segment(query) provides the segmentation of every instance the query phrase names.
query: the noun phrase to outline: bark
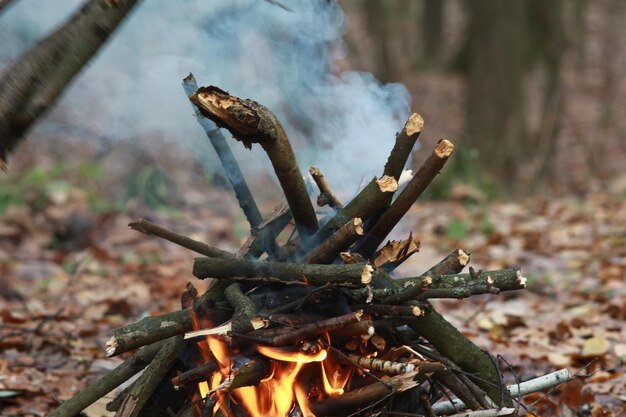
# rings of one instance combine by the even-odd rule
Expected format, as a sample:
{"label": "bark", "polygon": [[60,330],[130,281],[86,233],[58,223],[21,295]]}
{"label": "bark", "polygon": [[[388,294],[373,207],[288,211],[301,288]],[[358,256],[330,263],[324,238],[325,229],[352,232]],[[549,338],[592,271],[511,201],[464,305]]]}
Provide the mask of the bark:
{"label": "bark", "polygon": [[446,139],[440,140],[435,149],[423,164],[413,178],[399,196],[383,214],[373,227],[366,235],[362,241],[357,244],[357,250],[367,258],[371,257],[378,247],[405,214],[437,175],[453,151],[454,145]]}
{"label": "bark", "polygon": [[379,304],[358,304],[353,306],[354,308],[361,309],[365,312],[377,316],[404,317],[416,317],[424,314],[424,306],[420,307],[416,305],[406,306]]}
{"label": "bark", "polygon": [[292,219],[291,212],[287,203],[281,204],[275,208],[267,219],[262,222],[256,230],[253,230],[251,235],[237,253],[236,257],[256,258],[260,257],[263,253],[267,252],[270,259],[275,259],[279,252],[279,248],[275,240],[278,235],[282,232]]}
{"label": "bark", "polygon": [[253,143],[259,143],[266,152],[273,166],[290,208],[300,236],[309,236],[318,229],[317,219],[307,191],[306,186],[287,136],[275,115],[265,107],[251,100],[242,100],[236,97],[232,96],[216,87],[210,87],[202,87],[190,96],[190,100],[199,107],[202,114],[214,121],[218,126],[227,128],[235,138],[243,142],[246,147],[250,148]]}
{"label": "bark", "polygon": [[[113,337],[106,343],[106,352],[108,357],[115,356],[124,352],[184,333],[192,330],[193,325],[190,310],[186,309],[159,316],[149,316],[137,322],[114,331]],[[194,305],[194,310],[200,315],[214,319],[219,320],[219,310],[211,310],[212,305],[223,297],[223,293],[226,287],[229,283],[225,281],[219,283],[207,291]]]}
{"label": "bark", "polygon": [[[223,168],[235,193],[238,201],[253,231],[264,221],[252,194],[237,162],[224,136],[214,122],[204,117],[194,105],[197,115],[197,121],[202,126],[206,133],[219,158]],[[183,79],[183,87],[185,92],[188,97],[192,95],[198,88],[196,81],[192,73]]]}
{"label": "bark", "polygon": [[0,165],[4,166],[7,156],[14,148],[40,116],[53,106],[66,87],[105,43],[127,15],[139,1],[135,0],[90,0],[62,26],[23,54],[13,65],[5,70],[0,82]]}
{"label": "bark", "polygon": [[94,383],[81,391],[68,400],[61,403],[58,408],[50,413],[48,417],[65,417],[76,416],[84,409],[129,379],[147,366],[157,354],[166,342],[158,342],[138,351],[117,367],[103,376]]}
{"label": "bark", "polygon": [[133,222],[129,223],[129,227],[142,233],[159,237],[203,255],[210,257],[225,258],[234,258],[234,254],[222,250],[208,245],[204,243],[179,234],[164,228],[145,219],[141,218]]}
{"label": "bark", "polygon": [[182,336],[177,336],[167,340],[163,345],[153,360],[140,377],[134,384],[129,394],[125,399],[116,413],[116,416],[131,417],[136,417],[140,415],[144,407],[158,385],[170,370],[177,358],[177,349],[182,345]]}
{"label": "bark", "polygon": [[210,376],[215,372],[219,370],[219,364],[215,359],[203,365],[189,370],[178,375],[171,380],[172,385],[176,387],[194,386],[200,382],[209,380]]}
{"label": "bark", "polygon": [[389,156],[385,166],[383,174],[392,177],[398,182],[403,170],[417,140],[424,127],[424,121],[421,115],[417,113],[412,113],[406,123],[401,132],[397,134],[395,144]]}
{"label": "bark", "polygon": [[436,265],[431,268],[420,276],[434,276],[460,273],[469,262],[470,258],[469,254],[461,249],[457,249],[452,252]]}
{"label": "bark", "polygon": [[246,333],[255,330],[252,321],[256,315],[256,305],[243,293],[239,284],[238,283],[234,283],[225,289],[225,295],[229,303],[234,308],[234,313],[232,317],[232,323],[231,328],[233,332],[242,333]]}
{"label": "bark", "polygon": [[321,286],[328,284],[359,287],[369,284],[372,278],[372,269],[369,264],[333,265],[309,264],[273,262],[236,259],[229,260],[214,258],[197,258],[194,263],[193,274],[200,279],[208,278],[221,279],[235,279],[240,278],[249,281],[277,282]]}
{"label": "bark", "polygon": [[303,258],[305,263],[318,264],[326,264],[330,263],[338,256],[340,252],[347,250],[363,233],[362,222],[360,218],[354,218],[349,221],[335,233],[307,255]]}
{"label": "bark", "polygon": [[335,195],[319,168],[313,166],[309,168],[309,172],[315,182],[320,190],[320,194],[317,199],[317,205],[321,207],[328,205],[335,209],[339,209],[343,208],[343,205]]}

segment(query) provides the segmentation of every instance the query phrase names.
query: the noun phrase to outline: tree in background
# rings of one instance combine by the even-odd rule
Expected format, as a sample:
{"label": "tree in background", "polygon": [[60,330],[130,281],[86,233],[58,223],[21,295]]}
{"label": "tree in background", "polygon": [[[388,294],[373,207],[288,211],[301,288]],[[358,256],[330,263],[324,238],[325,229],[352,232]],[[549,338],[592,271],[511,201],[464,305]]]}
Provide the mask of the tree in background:
{"label": "tree in background", "polygon": [[19,142],[39,117],[52,107],[66,87],[109,38],[131,9],[137,4],[139,0],[90,0],[61,27],[27,51],[11,66],[4,71],[0,80],[0,166],[4,167],[7,155]]}

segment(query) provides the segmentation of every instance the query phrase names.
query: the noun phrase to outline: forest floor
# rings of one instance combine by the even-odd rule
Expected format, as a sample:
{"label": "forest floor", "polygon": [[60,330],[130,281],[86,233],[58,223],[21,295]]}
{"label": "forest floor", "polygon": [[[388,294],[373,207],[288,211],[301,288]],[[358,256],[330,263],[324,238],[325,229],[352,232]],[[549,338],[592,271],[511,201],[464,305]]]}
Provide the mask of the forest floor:
{"label": "forest floor", "polygon": [[[190,274],[194,253],[129,229],[126,224],[140,216],[169,228],[227,250],[236,250],[248,233],[231,192],[218,188],[186,194],[191,202],[184,211],[170,212],[129,206],[122,212],[95,212],[81,188],[51,182],[18,203],[8,204],[0,220],[0,415],[25,415],[41,416],[123,361],[124,357],[106,359],[103,346],[114,330],[149,314],[161,314],[179,309],[181,292],[190,281],[202,292],[208,283],[197,280]],[[427,202],[414,205],[411,216],[398,227],[421,241],[421,250],[398,270],[397,276],[412,276],[423,272],[458,246],[471,254],[471,265],[476,269],[494,269],[517,265],[529,280],[526,291],[436,303],[439,310],[482,348],[496,356],[507,381],[525,380],[566,367],[576,376],[547,395],[534,394],[523,401],[536,415],[593,416],[625,415],[626,401],[626,325],[626,199],[599,194],[582,199],[531,199],[521,202],[478,204],[458,202]],[[107,415],[101,400],[85,412],[90,416]]]}

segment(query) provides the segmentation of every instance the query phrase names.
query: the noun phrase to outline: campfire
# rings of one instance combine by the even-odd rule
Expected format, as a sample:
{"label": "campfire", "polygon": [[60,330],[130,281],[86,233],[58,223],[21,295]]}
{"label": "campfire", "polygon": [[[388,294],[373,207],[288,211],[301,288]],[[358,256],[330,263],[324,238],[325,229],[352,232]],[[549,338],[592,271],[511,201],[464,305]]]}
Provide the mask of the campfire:
{"label": "campfire", "polygon": [[[455,148],[450,140],[442,139],[401,191],[397,192],[404,166],[423,127],[422,117],[413,113],[397,136],[380,177],[372,179],[350,202],[342,205],[318,168],[309,171],[319,190],[317,205],[330,207],[327,215],[319,218],[311,202],[311,186],[303,179],[288,138],[272,111],[251,100],[239,99],[216,87],[197,87],[191,73],[182,83],[222,163],[252,230],[250,237],[236,254],[198,242],[140,218],[129,227],[168,240],[205,256],[194,261],[193,274],[200,279],[212,279],[209,289],[201,296],[190,283],[181,295],[182,310],[145,319],[115,331],[106,345],[106,354],[110,357],[141,348],[117,368],[59,407],[50,416],[73,415],[145,368],[141,376],[118,395],[108,408],[124,416],[155,415],[281,417],[289,416],[428,415],[452,414],[464,410],[483,410],[481,416],[517,415],[517,397],[564,382],[569,378],[566,370],[513,386],[505,386],[496,361],[467,338],[435,310],[429,300],[440,298],[462,298],[524,289],[526,280],[518,269],[461,272],[469,263],[470,255],[459,248],[417,277],[392,277],[394,269],[419,251],[419,242],[411,234],[404,240],[385,242],[389,234],[440,171]],[[215,126],[226,129],[248,148],[259,143],[271,162],[286,198],[267,219],[263,219],[225,138]],[[278,237],[292,223],[295,231],[287,240]]]}

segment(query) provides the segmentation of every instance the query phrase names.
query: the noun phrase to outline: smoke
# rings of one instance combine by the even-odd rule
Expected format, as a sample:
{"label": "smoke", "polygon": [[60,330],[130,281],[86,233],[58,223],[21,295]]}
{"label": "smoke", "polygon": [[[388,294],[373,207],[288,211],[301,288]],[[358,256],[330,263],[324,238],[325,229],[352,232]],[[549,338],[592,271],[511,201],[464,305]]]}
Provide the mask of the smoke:
{"label": "smoke", "polygon": [[[35,128],[39,133],[53,128],[53,122],[61,113],[67,124],[79,126],[100,136],[117,139],[128,139],[155,134],[186,146],[195,147],[205,136],[197,124],[180,85],[181,79],[191,71],[201,85],[215,85],[237,96],[254,99],[274,111],[290,136],[303,171],[310,164],[317,164],[338,190],[352,194],[362,178],[380,174],[395,137],[409,114],[410,97],[405,87],[399,84],[381,85],[370,73],[338,72],[334,64],[345,52],[341,38],[347,27],[344,14],[336,2],[324,0],[280,0],[293,11],[287,11],[263,0],[187,0],[180,2],[165,0],[149,0],[140,3],[121,28],[66,92],[53,112]],[[63,20],[83,2],[79,0],[65,0],[60,8],[58,0],[20,0],[0,16],[0,43],[10,47],[0,49],[0,60],[4,63],[16,57]],[[255,146],[251,154],[235,143],[233,148],[245,162],[263,155]]]}

